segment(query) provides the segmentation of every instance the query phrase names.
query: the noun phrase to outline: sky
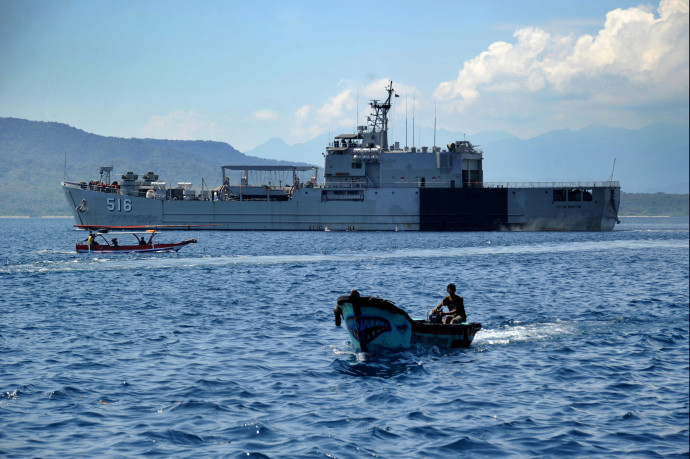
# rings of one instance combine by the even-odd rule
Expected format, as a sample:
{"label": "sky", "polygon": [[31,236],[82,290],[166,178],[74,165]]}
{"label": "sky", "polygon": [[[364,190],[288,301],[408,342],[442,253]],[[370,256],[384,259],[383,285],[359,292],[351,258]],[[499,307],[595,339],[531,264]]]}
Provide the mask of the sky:
{"label": "sky", "polygon": [[496,0],[362,1],[257,1],[0,0],[0,116],[64,123],[98,135],[131,138],[154,138],[224,141],[245,152],[275,137],[293,144],[348,133],[366,122],[369,99],[385,99],[385,86],[391,81],[398,97],[390,114],[390,139],[406,144],[432,145],[433,127],[471,134],[501,129],[524,139],[555,129],[579,129],[594,123],[636,129],[656,122],[687,123],[689,107],[689,0],[665,0],[649,3],[625,0],[582,0],[569,2]]}

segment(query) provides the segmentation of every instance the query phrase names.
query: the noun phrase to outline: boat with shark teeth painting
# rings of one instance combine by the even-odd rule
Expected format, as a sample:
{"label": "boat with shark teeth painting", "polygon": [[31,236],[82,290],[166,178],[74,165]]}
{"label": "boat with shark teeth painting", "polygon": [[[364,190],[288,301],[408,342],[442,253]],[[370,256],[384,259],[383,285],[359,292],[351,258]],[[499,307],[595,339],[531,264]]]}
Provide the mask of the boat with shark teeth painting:
{"label": "boat with shark teeth painting", "polygon": [[403,310],[390,301],[374,296],[363,297],[355,292],[338,297],[335,311],[337,326],[340,322],[339,314],[344,318],[353,351],[375,354],[387,351],[407,349],[419,346],[435,346],[442,349],[468,348],[471,344],[475,335],[481,328],[481,323],[440,324],[421,319],[413,319]]}

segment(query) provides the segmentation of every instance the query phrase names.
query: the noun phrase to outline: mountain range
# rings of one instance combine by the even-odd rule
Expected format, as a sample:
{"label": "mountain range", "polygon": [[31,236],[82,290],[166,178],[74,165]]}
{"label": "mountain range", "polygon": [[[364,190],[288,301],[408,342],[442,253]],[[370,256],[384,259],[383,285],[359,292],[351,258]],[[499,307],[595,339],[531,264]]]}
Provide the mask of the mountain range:
{"label": "mountain range", "polygon": [[[599,181],[611,179],[621,181],[622,191],[633,193],[689,193],[689,130],[687,125],[654,124],[636,130],[592,125],[579,130],[554,130],[529,139],[522,139],[503,131],[484,132],[469,136],[456,132],[441,130],[437,133],[437,145],[445,147],[450,142],[466,139],[479,146],[484,152],[484,181],[489,182],[536,182]],[[289,145],[279,138],[274,138],[245,153],[248,155],[274,159],[289,159],[319,165],[323,163],[322,153],[328,140],[323,136],[301,144]]]}
{"label": "mountain range", "polygon": [[[203,182],[210,187],[218,185],[221,179],[220,165],[310,164],[323,167],[323,155],[328,139],[322,136],[301,144],[289,145],[277,137],[244,153],[223,142],[169,140],[107,137],[89,133],[62,123],[32,121],[14,118],[0,118],[0,158],[3,166],[0,170],[0,215],[65,215],[69,212],[59,185],[64,178],[79,181],[97,180],[99,166],[112,165],[117,175],[130,170],[140,174],[153,170],[165,182],[192,181],[197,188]],[[577,131],[565,130],[551,131],[525,141],[502,131],[481,133],[466,138],[484,149],[485,182],[571,181],[620,180],[623,191],[629,193],[688,193],[688,125],[656,124],[634,130],[593,125]],[[438,146],[463,138],[463,134],[439,129],[437,133]]]}

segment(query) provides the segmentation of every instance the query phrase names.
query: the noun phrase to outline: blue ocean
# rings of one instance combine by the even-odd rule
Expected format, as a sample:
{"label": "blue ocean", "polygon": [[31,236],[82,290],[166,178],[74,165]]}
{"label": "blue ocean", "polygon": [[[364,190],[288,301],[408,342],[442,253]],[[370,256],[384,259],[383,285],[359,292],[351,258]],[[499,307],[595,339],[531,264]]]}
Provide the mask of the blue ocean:
{"label": "blue ocean", "polygon": [[[689,457],[689,221],[685,218],[629,218],[607,233],[556,232],[450,233],[308,232],[162,232],[158,242],[198,239],[177,253],[101,255],[75,253],[74,244],[86,236],[67,218],[0,218],[0,457],[321,457],[325,458],[400,457]],[[413,317],[422,317],[441,300],[450,281],[457,285],[470,321],[483,323],[470,349],[446,350],[423,348],[372,358],[352,351],[345,326],[336,327],[332,310],[338,297],[353,289],[393,301]]]}

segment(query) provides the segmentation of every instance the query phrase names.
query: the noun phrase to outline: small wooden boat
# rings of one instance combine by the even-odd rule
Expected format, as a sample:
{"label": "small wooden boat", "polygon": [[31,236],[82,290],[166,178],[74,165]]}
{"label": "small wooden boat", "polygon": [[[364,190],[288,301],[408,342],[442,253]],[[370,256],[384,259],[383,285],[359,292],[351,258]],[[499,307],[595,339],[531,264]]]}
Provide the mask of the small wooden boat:
{"label": "small wooden boat", "polygon": [[340,322],[339,313],[344,318],[352,347],[356,352],[377,353],[386,350],[406,349],[417,346],[436,346],[442,349],[465,348],[470,346],[476,333],[482,328],[480,323],[443,324],[439,323],[432,323],[423,319],[413,319],[404,311],[385,299],[371,296],[367,297],[362,297],[356,294],[339,296],[335,310],[337,326]]}
{"label": "small wooden boat", "polygon": [[[140,232],[110,232],[106,230],[102,230],[95,233],[90,232],[89,238],[77,243],[76,250],[79,253],[135,253],[158,252],[173,252],[177,251],[182,247],[191,243],[196,243],[197,239],[190,239],[176,243],[158,243],[153,240],[158,231],[151,230]],[[123,236],[129,235],[134,237],[134,242],[129,238],[130,244],[121,244],[116,236]]]}

